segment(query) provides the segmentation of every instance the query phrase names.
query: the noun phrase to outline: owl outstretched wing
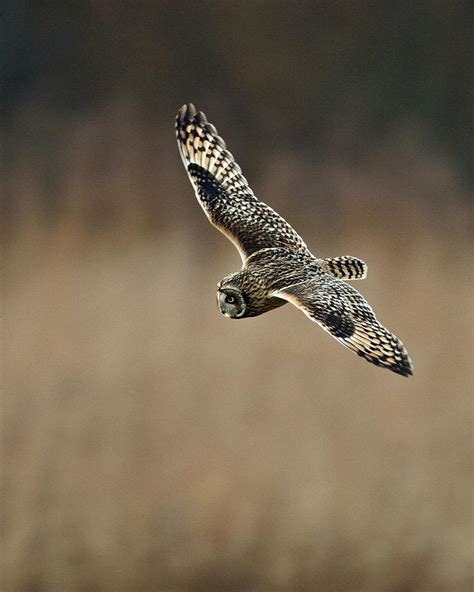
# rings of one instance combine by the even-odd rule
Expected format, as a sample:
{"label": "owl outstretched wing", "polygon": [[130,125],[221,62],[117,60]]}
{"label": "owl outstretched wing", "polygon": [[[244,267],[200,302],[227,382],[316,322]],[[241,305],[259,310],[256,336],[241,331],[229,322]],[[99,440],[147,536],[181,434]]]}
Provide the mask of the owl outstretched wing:
{"label": "owl outstretched wing", "polygon": [[176,134],[179,152],[199,202],[211,223],[230,239],[239,251],[243,262],[252,254],[264,248],[288,248],[295,252],[307,252],[307,248],[303,240],[287,222],[269,206],[257,199],[248,184],[232,154],[226,149],[226,145],[214,126],[208,122],[203,112],[197,112],[192,104],[183,105],[176,116]]}
{"label": "owl outstretched wing", "polygon": [[287,300],[303,311],[311,320],[316,322],[345,346],[375,365],[387,368],[406,377],[413,374],[412,363],[402,342],[379,323],[373,311],[362,295],[351,286],[340,280],[324,274],[317,278],[288,286],[277,287],[271,295]]}

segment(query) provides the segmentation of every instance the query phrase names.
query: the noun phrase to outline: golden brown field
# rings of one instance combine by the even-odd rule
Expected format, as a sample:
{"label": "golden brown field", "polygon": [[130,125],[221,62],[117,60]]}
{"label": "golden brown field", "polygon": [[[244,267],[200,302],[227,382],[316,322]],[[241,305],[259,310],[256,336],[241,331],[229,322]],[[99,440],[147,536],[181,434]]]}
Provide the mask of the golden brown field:
{"label": "golden brown field", "polygon": [[[235,151],[257,194],[287,216],[317,255],[354,254],[369,263],[369,278],[357,284],[384,323],[403,339],[415,363],[415,377],[406,379],[362,362],[289,305],[254,320],[230,321],[219,315],[215,302],[215,283],[240,265],[232,245],[206,223],[179,162],[170,123],[144,126],[129,107],[120,105],[66,122],[43,122],[39,114],[24,115],[16,157],[4,176],[6,196],[3,274],[2,533],[2,592],[305,591],[467,592],[472,589],[472,421],[472,292],[468,196],[450,165],[423,151],[405,129],[372,152],[368,161],[343,163],[334,155],[315,167],[310,154],[269,150],[258,159]],[[56,155],[34,143],[48,128],[67,139]]]}

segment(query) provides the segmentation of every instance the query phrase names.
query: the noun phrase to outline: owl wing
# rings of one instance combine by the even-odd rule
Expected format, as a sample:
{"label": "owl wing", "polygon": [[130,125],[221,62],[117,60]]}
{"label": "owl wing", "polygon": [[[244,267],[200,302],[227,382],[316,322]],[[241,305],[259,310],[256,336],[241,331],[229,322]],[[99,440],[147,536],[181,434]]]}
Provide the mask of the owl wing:
{"label": "owl wing", "polygon": [[287,286],[278,287],[270,295],[287,300],[303,311],[311,320],[316,322],[345,346],[375,365],[387,368],[406,377],[413,374],[412,363],[402,342],[379,323],[373,311],[362,295],[351,286],[338,279],[323,274],[318,278]]}
{"label": "owl wing", "polygon": [[252,254],[264,248],[289,248],[294,251],[307,251],[307,247],[301,238],[287,222],[269,206],[257,199],[248,184],[232,154],[226,149],[226,145],[214,126],[208,122],[204,113],[196,111],[192,104],[183,105],[176,116],[176,134],[179,151],[198,200],[211,223],[230,239],[239,251],[243,262]]}

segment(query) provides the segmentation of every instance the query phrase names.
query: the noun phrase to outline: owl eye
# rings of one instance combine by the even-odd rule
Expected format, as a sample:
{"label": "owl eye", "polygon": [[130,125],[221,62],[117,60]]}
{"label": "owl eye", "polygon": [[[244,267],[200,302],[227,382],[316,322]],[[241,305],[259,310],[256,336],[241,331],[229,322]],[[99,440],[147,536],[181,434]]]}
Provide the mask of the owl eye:
{"label": "owl eye", "polygon": [[231,304],[235,303],[236,299],[234,296],[230,295],[226,295],[225,302]]}

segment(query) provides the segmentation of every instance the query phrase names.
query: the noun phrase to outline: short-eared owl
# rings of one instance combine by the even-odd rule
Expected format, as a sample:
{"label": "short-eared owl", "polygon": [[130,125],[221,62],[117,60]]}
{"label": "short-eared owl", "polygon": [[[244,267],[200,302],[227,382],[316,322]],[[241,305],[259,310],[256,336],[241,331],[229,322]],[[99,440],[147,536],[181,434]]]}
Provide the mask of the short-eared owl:
{"label": "short-eared owl", "polygon": [[234,319],[256,316],[290,302],[300,309],[345,346],[375,365],[387,368],[404,376],[412,375],[412,364],[401,341],[378,322],[371,308],[359,292],[342,280],[364,279],[368,270],[366,264],[357,258],[348,256],[320,259],[312,254],[302,239],[288,223],[270,207],[257,199],[231,153],[213,125],[208,122],[203,112],[197,112],[191,103],[179,109],[176,120],[176,134],[180,154],[199,202],[211,223],[230,239],[239,251],[243,264],[241,270],[226,277],[218,285],[217,300],[220,311],[226,316]]}

